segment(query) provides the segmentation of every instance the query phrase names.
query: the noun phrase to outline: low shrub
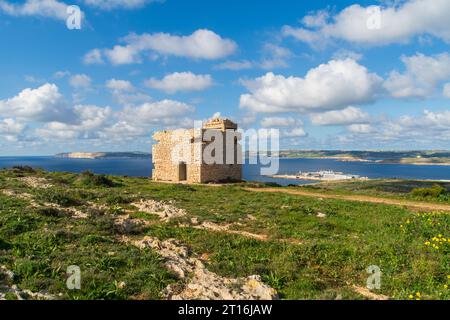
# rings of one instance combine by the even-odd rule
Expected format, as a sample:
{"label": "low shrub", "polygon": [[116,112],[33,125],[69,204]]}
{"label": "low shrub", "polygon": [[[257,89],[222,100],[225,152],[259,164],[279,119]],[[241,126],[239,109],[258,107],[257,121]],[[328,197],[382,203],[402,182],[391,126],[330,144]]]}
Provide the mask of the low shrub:
{"label": "low shrub", "polygon": [[132,202],[133,200],[130,196],[126,196],[118,194],[111,194],[107,196],[105,200],[107,204],[112,205],[128,204]]}
{"label": "low shrub", "polygon": [[185,184],[172,184],[170,187],[171,190],[174,191],[187,191],[192,192],[197,190],[193,187],[189,185]]}
{"label": "low shrub", "polygon": [[72,196],[68,190],[61,189],[55,188],[50,188],[43,190],[39,193],[38,198],[38,199],[43,201],[52,203],[57,204],[64,207],[77,206],[82,204],[80,200]]}
{"label": "low shrub", "polygon": [[89,171],[84,171],[80,176],[78,180],[78,181],[81,185],[93,187],[113,187],[117,184],[105,175],[97,175]]}
{"label": "low shrub", "polygon": [[36,170],[29,166],[14,166],[13,169],[14,172],[19,173],[35,173],[36,171]]}
{"label": "low shrub", "polygon": [[419,188],[414,188],[411,192],[413,196],[420,198],[438,198],[447,194],[447,189],[441,186],[436,184],[431,187]]}
{"label": "low shrub", "polygon": [[275,182],[266,182],[263,184],[267,187],[281,187],[283,186]]}
{"label": "low shrub", "polygon": [[0,238],[0,250],[7,250],[11,248],[11,245],[5,241]]}
{"label": "low shrub", "polygon": [[66,213],[56,208],[50,207],[41,207],[43,208],[39,208],[36,210],[39,215],[50,217],[63,217],[67,215]]}

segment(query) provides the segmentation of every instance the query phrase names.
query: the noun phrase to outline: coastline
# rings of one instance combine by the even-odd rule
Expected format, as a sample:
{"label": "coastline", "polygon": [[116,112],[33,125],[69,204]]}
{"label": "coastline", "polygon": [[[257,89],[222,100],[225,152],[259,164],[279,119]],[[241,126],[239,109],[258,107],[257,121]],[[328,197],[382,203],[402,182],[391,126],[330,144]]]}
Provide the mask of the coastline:
{"label": "coastline", "polygon": [[56,158],[69,159],[87,159],[91,160],[102,159],[126,159],[147,158],[151,158],[151,154],[140,152],[96,152],[92,153],[84,152],[74,152],[70,153],[60,153],[52,156]]}
{"label": "coastline", "polygon": [[281,159],[312,159],[310,160],[319,159],[324,159],[335,160],[339,162],[361,162],[365,163],[386,164],[411,165],[418,166],[450,166],[450,162],[432,163],[434,162],[403,162],[402,160],[396,161],[398,160],[383,160],[381,159],[373,160],[358,158],[346,157],[342,157],[323,156],[319,157],[278,157]]}

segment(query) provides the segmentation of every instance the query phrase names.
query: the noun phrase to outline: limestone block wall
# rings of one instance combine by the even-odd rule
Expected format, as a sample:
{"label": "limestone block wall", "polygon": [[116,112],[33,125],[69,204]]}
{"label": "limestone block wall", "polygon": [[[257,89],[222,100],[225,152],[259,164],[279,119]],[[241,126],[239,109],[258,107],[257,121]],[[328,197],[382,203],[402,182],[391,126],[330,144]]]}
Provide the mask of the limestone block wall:
{"label": "limestone block wall", "polygon": [[[241,146],[233,136],[233,154],[234,160],[233,164],[207,164],[202,157],[205,149],[211,142],[205,141],[203,136],[204,130],[199,132],[192,129],[188,130],[180,129],[178,130],[157,132],[153,137],[158,143],[153,145],[152,152],[154,170],[153,168],[152,176],[155,181],[165,181],[180,182],[181,175],[184,165],[180,163],[185,163],[186,169],[186,181],[189,183],[200,183],[215,182],[227,180],[242,180],[242,165],[238,163],[237,159],[241,156]],[[234,130],[238,127],[230,121],[214,121],[209,124],[210,127],[220,131],[224,146],[223,153],[225,162],[226,156],[226,135],[225,130],[230,128]],[[178,154],[178,157],[174,158],[173,154]],[[190,150],[190,152],[185,151]]]}
{"label": "limestone block wall", "polygon": [[171,145],[169,144],[165,140],[161,140],[159,144],[155,144],[152,149],[153,165],[152,178],[156,181],[178,181],[179,177],[178,166],[174,165],[171,160]]}
{"label": "limestone block wall", "polygon": [[[180,172],[180,163],[183,162],[186,164],[186,181],[190,183],[201,183],[201,177],[200,171],[201,163],[201,159],[198,155],[198,161],[196,161],[195,154],[196,150],[193,130],[185,130],[182,129],[178,130],[157,132],[153,137],[158,143],[153,145],[152,150],[153,165],[152,178],[156,181],[168,181],[177,182],[181,181]],[[174,154],[178,154],[178,159],[173,158]]]}
{"label": "limestone block wall", "polygon": [[202,166],[201,171],[201,183],[215,182],[219,182],[228,180],[233,181],[238,181],[242,180],[242,165],[235,164],[229,165],[223,164],[225,165],[219,165],[206,165]]}
{"label": "limestone block wall", "polygon": [[[215,164],[211,164],[205,163],[205,158],[201,169],[201,183],[216,182],[231,180],[238,181],[242,180],[242,165],[238,163],[238,159],[242,154],[242,148],[241,144],[234,140],[234,136],[232,141],[227,141],[226,133],[222,131],[221,134],[221,138],[223,142],[222,159],[223,163]],[[227,142],[233,146],[233,158],[232,156],[233,161],[231,164],[227,164]],[[208,146],[211,142],[204,142],[203,146],[203,150]]]}

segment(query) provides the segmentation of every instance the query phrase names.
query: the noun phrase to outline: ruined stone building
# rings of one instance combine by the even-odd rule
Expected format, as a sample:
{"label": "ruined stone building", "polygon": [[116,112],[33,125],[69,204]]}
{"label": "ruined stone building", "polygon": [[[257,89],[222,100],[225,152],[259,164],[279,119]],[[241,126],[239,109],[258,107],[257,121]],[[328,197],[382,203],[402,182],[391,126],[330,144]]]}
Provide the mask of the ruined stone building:
{"label": "ruined stone building", "polygon": [[240,143],[240,137],[237,131],[237,124],[227,119],[213,119],[203,124],[202,129],[184,129],[160,131],[154,134],[153,139],[159,143],[153,145],[152,155],[153,159],[153,168],[152,178],[156,181],[162,181],[196,183],[201,183],[231,181],[238,181],[242,180],[242,147]]}

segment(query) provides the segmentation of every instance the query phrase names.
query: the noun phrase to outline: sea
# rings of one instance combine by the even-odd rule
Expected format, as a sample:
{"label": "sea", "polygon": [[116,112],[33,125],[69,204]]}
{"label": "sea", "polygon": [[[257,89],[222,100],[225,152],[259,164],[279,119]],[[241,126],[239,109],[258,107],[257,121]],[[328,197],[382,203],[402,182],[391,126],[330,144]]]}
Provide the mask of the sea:
{"label": "sea", "polygon": [[[450,180],[450,166],[421,165],[387,164],[368,162],[343,162],[336,159],[326,159],[283,158],[279,160],[279,169],[278,174],[294,174],[300,171],[306,172],[328,170],[372,178],[389,178],[431,180]],[[151,177],[152,165],[150,158],[125,158],[103,159],[80,159],[62,158],[50,156],[24,156],[22,157],[0,157],[0,168],[10,168],[14,166],[30,166],[34,168],[40,168],[50,171],[60,171],[78,173],[88,170],[98,174],[104,174],[135,177]],[[316,181],[294,180],[273,178],[261,175],[261,164],[253,164],[245,163],[243,167],[243,176],[246,181],[273,182],[283,185],[316,183]]]}

